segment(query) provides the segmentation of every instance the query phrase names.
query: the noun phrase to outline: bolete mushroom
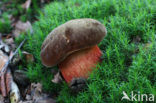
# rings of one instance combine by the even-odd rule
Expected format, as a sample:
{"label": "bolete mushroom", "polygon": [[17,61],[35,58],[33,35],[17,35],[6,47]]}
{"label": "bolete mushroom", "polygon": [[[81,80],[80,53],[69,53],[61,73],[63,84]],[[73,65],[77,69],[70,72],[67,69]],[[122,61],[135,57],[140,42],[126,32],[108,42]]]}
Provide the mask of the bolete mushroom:
{"label": "bolete mushroom", "polygon": [[79,19],[71,20],[59,26],[52,31],[46,38],[42,45],[41,50],[41,60],[44,66],[51,67],[57,65],[58,65],[59,68],[66,82],[69,83],[71,82],[73,78],[81,78],[79,77],[87,78],[92,70],[100,60],[102,53],[97,45],[97,44],[101,42],[106,35],[107,31],[103,24],[102,24],[98,21],[93,19],[89,19],[85,18],[87,19]]}

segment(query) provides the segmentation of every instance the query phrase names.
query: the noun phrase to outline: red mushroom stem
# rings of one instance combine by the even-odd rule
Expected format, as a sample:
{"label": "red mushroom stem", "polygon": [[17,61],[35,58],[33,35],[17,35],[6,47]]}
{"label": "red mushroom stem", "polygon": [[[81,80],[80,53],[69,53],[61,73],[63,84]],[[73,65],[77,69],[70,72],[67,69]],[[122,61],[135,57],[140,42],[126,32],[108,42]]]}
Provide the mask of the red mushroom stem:
{"label": "red mushroom stem", "polygon": [[93,69],[95,69],[97,63],[100,62],[100,58],[102,55],[102,53],[98,46],[97,45],[86,49],[75,52],[69,56],[62,62],[59,64],[59,68],[64,78],[67,83],[71,83],[69,82],[74,78],[80,78],[78,77],[88,78],[89,74],[91,73]]}

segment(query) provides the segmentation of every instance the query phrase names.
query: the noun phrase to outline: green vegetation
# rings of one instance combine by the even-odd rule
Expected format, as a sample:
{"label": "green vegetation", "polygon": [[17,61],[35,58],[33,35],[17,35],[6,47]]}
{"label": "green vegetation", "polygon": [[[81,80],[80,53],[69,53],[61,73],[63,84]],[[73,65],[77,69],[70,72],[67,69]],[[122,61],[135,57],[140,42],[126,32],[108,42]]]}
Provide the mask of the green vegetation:
{"label": "green vegetation", "polygon": [[[151,93],[156,95],[156,68],[156,11],[155,4],[156,6],[156,1],[152,0],[65,0],[68,2],[54,2],[44,8],[44,11],[40,13],[39,21],[35,22],[33,26],[34,31],[33,35],[28,35],[28,41],[24,46],[24,50],[31,52],[35,57],[35,62],[28,65],[24,65],[28,68],[28,75],[32,81],[40,81],[43,83],[44,89],[53,92],[59,92],[58,98],[58,102],[63,103],[121,103],[122,91],[126,91],[130,96],[131,91],[143,93]],[[107,37],[98,45],[104,53],[103,57],[104,59],[97,67],[98,69],[89,77],[88,82],[88,88],[84,91],[75,96],[71,94],[66,83],[59,85],[57,85],[50,82],[53,77],[50,72],[50,69],[44,67],[41,62],[40,57],[40,49],[43,42],[48,33],[56,27],[64,23],[69,20],[78,18],[91,18],[99,20],[101,22],[106,26],[108,33]]]}
{"label": "green vegetation", "polygon": [[2,0],[2,4],[0,6],[3,6],[8,9],[4,12],[12,15],[16,18],[20,18],[20,20],[24,22],[28,20],[31,21],[32,21],[37,18],[35,17],[38,15],[38,11],[40,10],[39,8],[41,7],[40,2],[39,2],[36,0],[32,0],[32,2],[29,8],[26,10],[22,8],[22,4],[23,4],[27,1],[25,0],[10,0],[12,1],[8,0]]}
{"label": "green vegetation", "polygon": [[3,19],[0,19],[0,33],[10,33],[12,29],[11,24],[11,22],[9,18],[8,19],[8,14],[4,13],[2,16]]}
{"label": "green vegetation", "polygon": [[38,15],[39,15],[39,11],[41,7],[44,7],[42,6],[46,3],[50,3],[48,2],[52,1],[54,0],[44,0],[44,3],[40,2],[42,1],[35,0],[31,0],[31,2],[30,6],[27,10],[23,8],[22,9],[22,4],[23,4],[28,0],[2,0],[0,3],[0,11],[2,8],[2,13],[8,14],[13,16],[14,18],[19,19],[24,22],[28,21],[26,20],[32,21],[36,20]]}

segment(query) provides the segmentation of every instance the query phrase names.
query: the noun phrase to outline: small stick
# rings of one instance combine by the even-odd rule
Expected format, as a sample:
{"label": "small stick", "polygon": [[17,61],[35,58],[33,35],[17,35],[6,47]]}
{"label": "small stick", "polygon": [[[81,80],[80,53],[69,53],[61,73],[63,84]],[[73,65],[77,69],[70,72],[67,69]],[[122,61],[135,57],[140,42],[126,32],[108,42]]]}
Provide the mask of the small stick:
{"label": "small stick", "polygon": [[20,48],[22,47],[26,40],[26,37],[20,44],[17,49],[16,49],[14,53],[10,53],[9,59],[8,60],[5,64],[3,68],[2,68],[0,72],[0,77],[1,75],[2,77],[3,73],[4,75],[7,70],[8,66],[12,59],[17,53]]}

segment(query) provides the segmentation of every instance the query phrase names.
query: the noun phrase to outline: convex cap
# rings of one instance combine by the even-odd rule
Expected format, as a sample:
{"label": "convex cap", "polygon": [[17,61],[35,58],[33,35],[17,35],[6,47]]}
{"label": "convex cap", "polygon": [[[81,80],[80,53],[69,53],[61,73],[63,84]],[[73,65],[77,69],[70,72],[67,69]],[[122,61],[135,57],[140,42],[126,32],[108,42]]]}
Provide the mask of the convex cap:
{"label": "convex cap", "polygon": [[48,67],[57,65],[59,63],[62,61],[69,55],[76,51],[90,47],[95,45],[99,43],[105,37],[107,32],[106,29],[103,24],[102,24],[98,21],[93,19],[89,19],[85,18],[87,19],[79,19],[71,20],[61,25],[56,28],[47,36],[42,45],[41,50],[41,60],[43,64],[44,65]]}

